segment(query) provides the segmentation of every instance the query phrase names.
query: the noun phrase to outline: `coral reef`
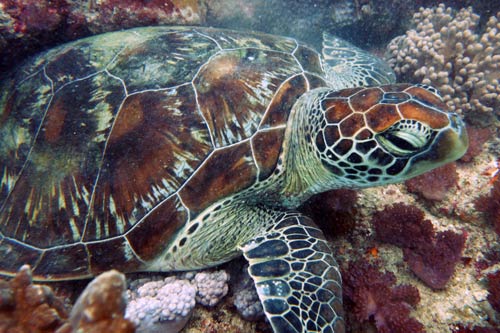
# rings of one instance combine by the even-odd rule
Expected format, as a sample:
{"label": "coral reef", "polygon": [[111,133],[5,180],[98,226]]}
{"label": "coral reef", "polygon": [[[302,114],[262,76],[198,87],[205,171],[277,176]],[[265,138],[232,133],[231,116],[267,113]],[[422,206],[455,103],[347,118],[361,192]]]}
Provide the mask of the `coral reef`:
{"label": "coral reef", "polygon": [[[381,273],[377,264],[369,263],[365,258],[355,262],[351,262],[346,270],[342,272],[343,282],[344,305],[349,319],[349,314],[362,323],[373,321],[377,329],[377,332],[390,332],[397,333],[410,332],[415,333],[424,332],[423,325],[416,320],[410,317],[411,310],[419,303],[420,297],[417,289],[409,285],[396,285],[396,278],[394,274],[390,272]],[[351,331],[361,331],[360,327],[357,330],[351,327]]]}
{"label": "coral reef", "polygon": [[22,266],[14,278],[8,282],[0,280],[0,332],[31,333],[46,333],[53,332],[60,327],[68,318],[68,313],[64,305],[62,300],[55,296],[51,288],[43,285],[33,284],[31,269],[27,266]]}
{"label": "coral reef", "polygon": [[452,333],[498,333],[499,331],[498,329],[492,328],[473,326],[475,327],[465,327],[461,325],[457,327],[452,329]]}
{"label": "coral reef", "polygon": [[443,289],[453,274],[456,264],[460,262],[466,239],[466,233],[458,234],[451,231],[435,232],[432,222],[424,219],[424,213],[416,207],[399,203],[393,205],[375,213],[372,220],[377,239],[403,248],[404,260],[408,262],[411,271],[432,289]]}
{"label": "coral reef", "polygon": [[154,0],[150,1],[134,0],[119,1],[115,0],[84,1],[66,0],[47,1],[29,0],[1,0],[0,5],[0,71],[11,67],[15,62],[23,59],[27,56],[55,44],[94,34],[138,26],[169,24],[170,25],[193,25],[202,23],[205,19],[206,9],[199,1],[193,0]]}
{"label": "coral reef", "polygon": [[437,7],[431,8],[422,8],[412,17],[416,28],[408,31],[405,35],[397,37],[391,41],[387,48],[387,59],[402,82],[419,82],[432,85],[439,89],[450,109],[464,115],[469,122],[485,127],[496,121],[496,126],[499,126],[500,112],[500,72],[497,67],[500,60],[500,13],[489,18],[483,31],[479,26],[480,17],[474,13],[471,7],[462,9],[458,12],[442,4]]}
{"label": "coral reef", "polygon": [[488,301],[495,310],[499,313],[500,313],[500,270],[496,271],[487,275],[488,283],[488,291],[489,289]]}
{"label": "coral reef", "polygon": [[91,1],[92,5],[90,9],[94,15],[84,15],[86,25],[93,34],[107,31],[140,26],[157,25],[175,25],[200,24],[203,20],[204,14],[204,10],[197,0],[153,0],[145,2],[141,0],[103,0],[99,1]]}
{"label": "coral reef", "polygon": [[141,285],[134,291],[129,291],[129,297],[130,301],[127,307],[126,317],[136,323],[138,332],[177,332],[184,327],[191,315],[195,304],[195,300],[196,288],[187,280],[178,279],[175,277],[168,277],[162,280],[147,282]]}
{"label": "coral reef", "polygon": [[459,161],[466,163],[472,162],[473,159],[481,153],[483,149],[483,145],[491,138],[491,130],[488,128],[479,128],[471,126],[466,127],[469,140],[469,146],[465,154],[461,157]]}
{"label": "coral reef", "polygon": [[115,271],[108,271],[95,278],[85,289],[76,302],[69,315],[62,299],[56,296],[51,288],[47,286],[33,283],[31,269],[26,265],[21,268],[13,279],[8,282],[0,280],[0,332],[13,333],[65,333],[82,332],[105,333],[109,332],[122,333],[134,333],[135,329],[133,323],[123,318],[126,303],[125,292],[126,287],[124,275]]}
{"label": "coral reef", "polygon": [[130,321],[124,318],[126,303],[126,284],[124,275],[115,270],[111,270],[101,274],[91,281],[79,297],[71,311],[69,322],[55,332],[58,333],[87,332],[100,333],[106,333],[110,332],[119,333],[135,333],[135,325]]}
{"label": "coral reef", "polygon": [[206,306],[215,306],[228,293],[229,274],[222,270],[217,271],[189,272],[158,279],[140,279],[131,283],[128,292],[129,302],[125,316],[137,324],[137,332],[178,332],[185,326],[192,314],[196,303]]}
{"label": "coral reef", "polygon": [[457,186],[458,175],[456,169],[456,163],[452,162],[406,181],[405,184],[409,192],[416,193],[425,199],[429,200],[440,201],[444,199],[450,190]]}
{"label": "coral reef", "polygon": [[356,206],[358,196],[356,191],[348,189],[340,189],[326,192],[312,197],[299,208],[302,213],[312,218],[324,232],[326,236],[335,237],[346,236],[356,226],[356,215],[357,211]]}
{"label": "coral reef", "polygon": [[493,186],[489,194],[481,196],[476,200],[475,205],[476,209],[484,213],[487,221],[492,224],[496,233],[500,236],[500,178],[497,177],[495,181],[493,182]]}

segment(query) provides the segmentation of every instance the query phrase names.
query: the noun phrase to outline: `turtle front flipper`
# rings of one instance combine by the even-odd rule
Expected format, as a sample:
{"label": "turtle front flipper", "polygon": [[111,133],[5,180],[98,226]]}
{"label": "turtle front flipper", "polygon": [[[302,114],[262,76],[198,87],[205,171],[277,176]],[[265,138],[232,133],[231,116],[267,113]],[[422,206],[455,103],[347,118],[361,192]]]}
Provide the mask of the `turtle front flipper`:
{"label": "turtle front flipper", "polygon": [[348,88],[372,86],[395,83],[396,79],[394,72],[383,60],[368,52],[361,49],[346,41],[324,32],[323,35],[323,48],[322,52],[324,63],[324,67],[327,78],[333,88],[337,90]]}
{"label": "turtle front flipper", "polygon": [[283,214],[272,227],[268,228],[265,233],[244,244],[241,248],[245,257],[249,262],[249,273],[254,282],[265,313],[270,322],[275,333],[306,332],[322,332],[339,333],[345,331],[344,327],[341,288],[341,277],[338,266],[322,233],[309,218],[298,214]]}

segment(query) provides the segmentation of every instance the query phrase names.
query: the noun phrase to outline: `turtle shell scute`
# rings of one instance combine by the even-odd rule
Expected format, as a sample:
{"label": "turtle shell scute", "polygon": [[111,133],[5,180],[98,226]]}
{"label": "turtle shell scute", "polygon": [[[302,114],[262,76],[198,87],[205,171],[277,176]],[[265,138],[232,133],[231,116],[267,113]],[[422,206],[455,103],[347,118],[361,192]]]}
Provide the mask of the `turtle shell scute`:
{"label": "turtle shell scute", "polygon": [[139,270],[163,251],[183,226],[209,206],[272,176],[279,161],[290,110],[297,99],[311,88],[327,86],[317,53],[289,38],[208,28],[147,27],[95,36],[58,47],[36,57],[7,78],[0,91],[0,143],[0,185],[0,255],[10,263],[1,264],[0,273],[16,273],[19,263],[30,263],[35,274],[53,279],[88,276],[113,267],[129,271]]}

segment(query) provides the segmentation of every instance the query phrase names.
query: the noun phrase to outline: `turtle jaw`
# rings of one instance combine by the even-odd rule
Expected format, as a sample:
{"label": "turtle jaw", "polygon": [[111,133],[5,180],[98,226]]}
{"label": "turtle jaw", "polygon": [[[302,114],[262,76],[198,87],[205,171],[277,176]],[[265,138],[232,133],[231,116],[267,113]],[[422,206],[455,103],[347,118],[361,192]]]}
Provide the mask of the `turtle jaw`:
{"label": "turtle jaw", "polygon": [[449,122],[449,126],[441,130],[436,136],[434,141],[428,149],[420,154],[416,155],[411,162],[405,178],[411,178],[443,165],[454,161],[462,157],[468,149],[468,137],[464,122],[460,119],[458,115],[454,113],[448,113]]}

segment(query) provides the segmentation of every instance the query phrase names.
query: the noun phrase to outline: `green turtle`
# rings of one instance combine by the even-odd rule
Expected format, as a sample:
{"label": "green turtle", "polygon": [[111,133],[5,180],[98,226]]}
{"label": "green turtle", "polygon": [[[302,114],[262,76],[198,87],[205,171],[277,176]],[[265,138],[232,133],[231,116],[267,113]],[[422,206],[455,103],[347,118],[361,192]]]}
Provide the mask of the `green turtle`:
{"label": "green turtle", "polygon": [[36,57],[3,78],[0,94],[0,274],[13,275],[22,264],[30,264],[37,280],[83,279],[113,268],[126,272],[192,270],[217,265],[243,254],[249,263],[249,271],[274,332],[343,332],[340,271],[324,236],[311,219],[293,210],[313,194],[336,188],[363,188],[402,181],[460,157],[468,147],[464,124],[456,114],[446,112],[446,106],[435,89],[424,85],[394,84],[395,75],[381,60],[341,40],[325,34],[323,55],[291,38],[200,27],[148,27],[97,35],[58,47]]}

